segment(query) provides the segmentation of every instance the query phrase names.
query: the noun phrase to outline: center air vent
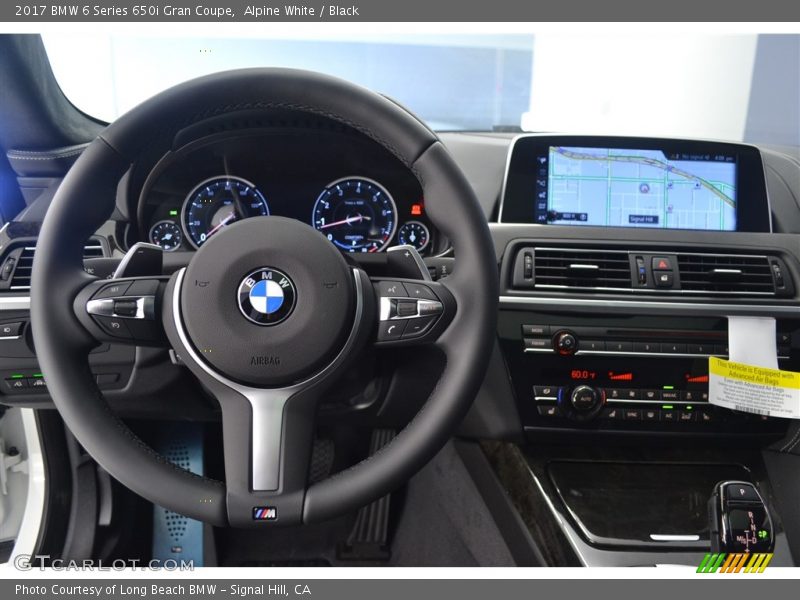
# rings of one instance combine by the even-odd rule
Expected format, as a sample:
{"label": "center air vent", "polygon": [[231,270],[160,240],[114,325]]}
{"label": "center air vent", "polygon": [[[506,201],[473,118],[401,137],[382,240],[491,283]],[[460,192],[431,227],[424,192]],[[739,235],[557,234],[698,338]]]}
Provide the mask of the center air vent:
{"label": "center air vent", "polygon": [[[10,278],[10,284],[8,289],[15,291],[24,291],[30,289],[30,283],[33,261],[35,250],[35,246],[24,246],[10,252],[3,265],[4,272],[6,267],[10,262],[10,269],[13,273]],[[84,249],[84,259],[97,258],[102,258],[104,254],[103,246],[97,240],[90,240],[86,245]]]}
{"label": "center air vent", "polygon": [[558,291],[607,293],[662,294],[700,296],[746,297],[751,296],[790,297],[795,294],[791,276],[785,262],[777,255],[739,254],[730,250],[717,253],[658,248],[619,250],[608,248],[545,247],[528,246],[517,249],[512,274],[513,288]]}
{"label": "center air vent", "polygon": [[698,291],[714,293],[731,293],[776,295],[776,282],[773,276],[773,267],[768,256],[699,254],[677,254],[681,288],[686,291]]}
{"label": "center air vent", "polygon": [[607,289],[611,290],[631,288],[631,272],[628,252],[622,251],[540,248],[535,248],[534,253],[534,283],[536,288]]}

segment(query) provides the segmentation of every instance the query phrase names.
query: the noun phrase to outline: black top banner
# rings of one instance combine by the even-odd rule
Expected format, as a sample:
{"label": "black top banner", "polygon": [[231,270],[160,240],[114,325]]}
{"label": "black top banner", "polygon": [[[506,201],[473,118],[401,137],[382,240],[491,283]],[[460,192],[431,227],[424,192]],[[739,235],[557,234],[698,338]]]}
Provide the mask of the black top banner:
{"label": "black top banner", "polygon": [[538,0],[360,0],[329,3],[324,1],[298,2],[231,0],[181,0],[166,3],[159,0],[131,0],[77,1],[72,0],[28,1],[0,2],[0,16],[3,22],[35,23],[44,22],[317,22],[324,21],[347,22],[624,22],[651,21],[678,22],[775,22],[800,21],[800,3],[783,0],[762,0],[758,2],[736,3],[729,0],[672,0],[668,2],[653,0]]}

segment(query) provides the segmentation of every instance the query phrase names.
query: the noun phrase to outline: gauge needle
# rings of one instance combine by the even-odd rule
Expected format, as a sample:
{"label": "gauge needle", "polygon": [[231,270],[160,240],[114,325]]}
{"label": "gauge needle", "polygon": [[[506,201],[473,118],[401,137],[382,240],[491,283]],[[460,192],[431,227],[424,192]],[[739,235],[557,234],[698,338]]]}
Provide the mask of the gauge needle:
{"label": "gauge needle", "polygon": [[235,212],[232,212],[219,223],[209,231],[207,232],[206,237],[207,238],[214,234],[217,230],[224,226],[232,219],[236,216]]}
{"label": "gauge needle", "polygon": [[330,223],[323,225],[318,228],[320,230],[344,224],[350,224],[355,222],[359,222],[363,220],[371,220],[371,217],[360,215],[356,215],[342,220]]}

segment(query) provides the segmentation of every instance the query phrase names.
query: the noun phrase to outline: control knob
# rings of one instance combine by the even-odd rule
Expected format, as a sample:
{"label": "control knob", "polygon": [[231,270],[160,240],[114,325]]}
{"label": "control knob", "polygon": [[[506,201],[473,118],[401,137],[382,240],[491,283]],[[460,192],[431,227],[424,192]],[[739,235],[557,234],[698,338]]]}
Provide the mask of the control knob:
{"label": "control knob", "polygon": [[568,397],[561,397],[560,401],[562,411],[568,418],[578,420],[588,420],[594,418],[599,412],[605,403],[605,396],[603,392],[586,385],[580,385],[572,390]]}
{"label": "control knob", "polygon": [[558,333],[557,333],[554,339],[554,346],[557,353],[563,356],[573,355],[578,350],[578,341],[575,335],[568,331],[563,331]]}

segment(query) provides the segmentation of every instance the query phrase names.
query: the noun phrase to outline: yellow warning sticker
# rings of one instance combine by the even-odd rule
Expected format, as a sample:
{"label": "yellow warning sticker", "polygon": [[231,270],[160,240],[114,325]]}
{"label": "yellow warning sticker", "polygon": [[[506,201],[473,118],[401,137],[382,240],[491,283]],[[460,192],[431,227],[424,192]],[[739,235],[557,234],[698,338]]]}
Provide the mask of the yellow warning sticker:
{"label": "yellow warning sticker", "polygon": [[713,404],[734,410],[768,416],[788,418],[800,418],[800,373],[755,366],[729,361],[711,356],[709,360],[709,401]]}

